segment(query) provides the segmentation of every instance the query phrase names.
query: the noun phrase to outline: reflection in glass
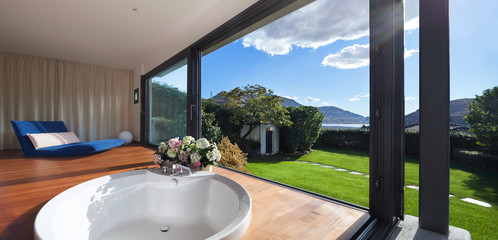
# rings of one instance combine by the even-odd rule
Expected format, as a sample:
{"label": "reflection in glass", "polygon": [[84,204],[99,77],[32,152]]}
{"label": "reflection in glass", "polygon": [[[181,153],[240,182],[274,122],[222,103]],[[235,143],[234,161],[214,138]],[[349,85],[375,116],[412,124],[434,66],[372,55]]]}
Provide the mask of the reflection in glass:
{"label": "reflection in glass", "polygon": [[175,137],[183,138],[186,134],[187,114],[187,60],[184,59],[156,75],[151,78],[149,84],[149,133],[149,143],[157,145],[161,142],[165,142],[169,139]]}

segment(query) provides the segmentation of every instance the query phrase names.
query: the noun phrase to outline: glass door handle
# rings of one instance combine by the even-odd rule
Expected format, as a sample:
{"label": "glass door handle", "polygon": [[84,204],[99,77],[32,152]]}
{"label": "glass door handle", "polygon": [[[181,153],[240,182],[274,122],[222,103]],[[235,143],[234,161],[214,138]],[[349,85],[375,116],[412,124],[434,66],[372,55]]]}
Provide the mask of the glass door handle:
{"label": "glass door handle", "polygon": [[190,119],[192,122],[193,118],[193,110],[195,106],[195,105],[192,104],[190,107],[191,107],[190,111],[191,109],[190,114]]}

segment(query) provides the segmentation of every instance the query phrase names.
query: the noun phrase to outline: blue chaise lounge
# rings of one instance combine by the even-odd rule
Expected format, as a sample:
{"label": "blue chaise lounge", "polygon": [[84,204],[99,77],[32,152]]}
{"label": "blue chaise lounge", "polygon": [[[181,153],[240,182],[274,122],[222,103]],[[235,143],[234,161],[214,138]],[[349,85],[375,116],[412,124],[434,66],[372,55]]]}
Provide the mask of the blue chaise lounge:
{"label": "blue chaise lounge", "polygon": [[28,156],[69,156],[90,154],[99,152],[123,145],[125,141],[120,139],[107,139],[88,142],[80,142],[61,145],[36,149],[27,134],[46,133],[53,133],[68,132],[68,131],[63,121],[10,121],[24,153]]}

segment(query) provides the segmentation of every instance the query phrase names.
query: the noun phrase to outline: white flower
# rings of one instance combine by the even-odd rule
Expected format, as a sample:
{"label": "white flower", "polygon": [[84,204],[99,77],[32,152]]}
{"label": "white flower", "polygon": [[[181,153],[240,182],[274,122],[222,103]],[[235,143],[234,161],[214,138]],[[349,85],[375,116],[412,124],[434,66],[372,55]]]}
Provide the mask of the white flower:
{"label": "white flower", "polygon": [[176,157],[176,153],[175,153],[174,149],[168,149],[167,154],[167,156],[171,158],[175,158]]}
{"label": "white flower", "polygon": [[215,160],[216,162],[220,161],[221,157],[221,153],[216,147],[213,151],[215,154],[216,155]]}
{"label": "white flower", "polygon": [[182,143],[185,143],[183,144],[189,145],[195,141],[195,138],[190,136],[185,136],[182,141]]}
{"label": "white flower", "polygon": [[191,163],[195,163],[200,161],[202,158],[202,156],[197,152],[194,153],[190,155],[191,161]]}
{"label": "white flower", "polygon": [[207,157],[209,161],[214,161],[216,159],[216,155],[214,151],[215,150],[211,151],[210,151],[206,153],[206,157]]}
{"label": "white flower", "polygon": [[168,147],[168,146],[165,142],[161,142],[159,146],[158,147],[158,151],[162,153],[164,153]]}
{"label": "white flower", "polygon": [[207,139],[205,138],[201,138],[196,141],[196,146],[201,149],[203,149],[207,148],[211,145]]}
{"label": "white flower", "polygon": [[216,161],[216,162],[220,160],[221,158],[221,152],[216,148],[214,148],[214,149],[206,154],[206,158],[207,157],[209,161]]}

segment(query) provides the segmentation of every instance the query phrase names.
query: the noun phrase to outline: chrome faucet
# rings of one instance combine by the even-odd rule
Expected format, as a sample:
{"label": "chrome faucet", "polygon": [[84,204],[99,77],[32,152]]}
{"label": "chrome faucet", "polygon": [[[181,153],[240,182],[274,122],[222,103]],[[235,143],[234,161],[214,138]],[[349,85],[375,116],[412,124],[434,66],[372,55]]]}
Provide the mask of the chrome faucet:
{"label": "chrome faucet", "polygon": [[177,169],[181,169],[180,170],[179,174],[183,174],[183,170],[184,170],[188,171],[188,175],[192,175],[192,173],[189,167],[184,166],[179,164],[173,164],[172,167],[172,174],[178,174],[177,171]]}

